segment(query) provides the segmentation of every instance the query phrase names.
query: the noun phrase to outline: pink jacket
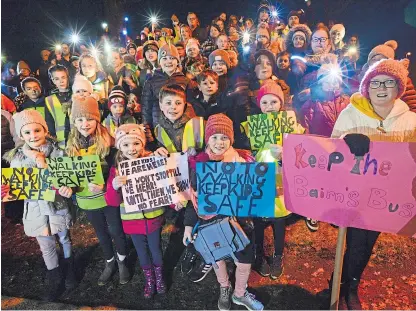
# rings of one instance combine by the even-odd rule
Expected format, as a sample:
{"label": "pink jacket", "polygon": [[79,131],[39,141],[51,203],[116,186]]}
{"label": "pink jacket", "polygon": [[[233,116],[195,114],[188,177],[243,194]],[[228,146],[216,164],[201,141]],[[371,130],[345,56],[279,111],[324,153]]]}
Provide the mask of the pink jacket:
{"label": "pink jacket", "polygon": [[[142,234],[144,235],[149,234],[162,227],[164,220],[163,215],[157,217],[149,219],[149,218],[144,219],[130,220],[122,220],[123,229],[126,234]],[[105,195],[106,202],[110,206],[119,207],[123,200],[121,189],[117,191],[113,188],[112,183],[113,180],[116,176],[116,169],[113,165],[110,170],[108,179],[107,184],[107,191]]]}

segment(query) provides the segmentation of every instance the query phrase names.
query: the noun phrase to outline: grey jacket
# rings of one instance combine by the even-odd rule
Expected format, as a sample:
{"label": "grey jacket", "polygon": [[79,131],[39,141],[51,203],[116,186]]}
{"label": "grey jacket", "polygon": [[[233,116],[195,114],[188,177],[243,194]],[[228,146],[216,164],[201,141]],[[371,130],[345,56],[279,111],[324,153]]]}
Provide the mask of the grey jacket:
{"label": "grey jacket", "polygon": [[[58,194],[56,194],[55,202],[51,202],[40,200],[25,200],[24,203],[23,222],[25,234],[32,237],[52,235],[70,228],[72,224],[72,217],[70,213],[67,199],[63,198]],[[34,160],[29,158],[24,155],[23,150],[26,148],[30,148],[26,143],[23,146],[17,147],[5,155],[5,160],[9,161],[11,167],[36,167]],[[55,141],[48,139],[47,144],[39,150],[48,158],[51,157],[51,158],[63,156],[64,152],[60,149]]]}

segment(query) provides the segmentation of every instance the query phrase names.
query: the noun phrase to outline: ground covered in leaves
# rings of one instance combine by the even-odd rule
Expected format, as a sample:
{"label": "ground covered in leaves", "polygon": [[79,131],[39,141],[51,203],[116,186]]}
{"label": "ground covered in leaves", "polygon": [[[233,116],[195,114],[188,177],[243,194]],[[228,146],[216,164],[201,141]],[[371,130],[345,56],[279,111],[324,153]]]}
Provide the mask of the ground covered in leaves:
{"label": "ground covered in leaves", "polygon": [[[80,307],[85,306],[96,309],[216,309],[219,290],[213,271],[201,283],[192,283],[180,271],[178,262],[183,250],[181,234],[176,232],[174,222],[168,221],[163,231],[163,244],[166,275],[169,291],[166,295],[149,300],[143,300],[142,293],[144,280],[132,243],[129,258],[129,264],[134,275],[129,284],[119,286],[117,276],[106,286],[101,287],[97,285],[97,280],[104,266],[101,250],[93,230],[81,212],[77,222],[71,230],[72,240],[74,245],[78,276],[81,281],[77,289],[69,293],[64,292],[59,301]],[[292,217],[291,223],[287,228],[284,264],[284,274],[276,281],[261,277],[253,271],[249,280],[249,287],[265,305],[265,309],[328,309],[315,294],[326,288],[333,266],[337,233],[337,229],[321,222],[319,231],[315,233],[308,232],[303,220]],[[416,310],[416,240],[408,237],[385,234],[381,234],[368,267],[365,271],[359,292],[365,309]],[[44,289],[45,268],[36,239],[25,236],[22,226],[13,225],[2,215],[2,239],[1,248],[2,256],[1,283],[2,295],[34,299],[40,299]],[[3,309],[19,309],[19,303],[11,303],[7,306],[2,304]],[[266,234],[270,246],[272,231],[268,227]],[[341,300],[340,309],[345,308],[345,303]],[[266,251],[272,252],[271,246]],[[234,309],[239,308],[233,304]]]}

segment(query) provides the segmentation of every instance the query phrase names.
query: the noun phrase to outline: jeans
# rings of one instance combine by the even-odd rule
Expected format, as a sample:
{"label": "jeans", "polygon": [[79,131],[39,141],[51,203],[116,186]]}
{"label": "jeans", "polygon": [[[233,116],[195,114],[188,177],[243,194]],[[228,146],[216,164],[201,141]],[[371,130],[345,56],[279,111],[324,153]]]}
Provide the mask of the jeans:
{"label": "jeans", "polygon": [[114,252],[112,242],[113,239],[115,244],[117,253],[121,255],[127,255],[127,244],[126,237],[123,230],[122,225],[120,214],[120,209],[117,207],[113,207],[107,206],[101,209],[93,210],[85,210],[86,215],[93,227],[99,240],[100,246],[101,246],[106,260],[111,260],[114,256]]}
{"label": "jeans", "polygon": [[56,246],[56,235],[59,239],[59,242],[62,246],[63,252],[65,258],[69,258],[72,253],[72,246],[69,233],[69,229],[64,231],[60,232],[55,235],[49,236],[40,236],[36,237],[37,240],[40,247],[45,264],[48,270],[56,269],[59,265],[59,260],[57,251]]}
{"label": "jeans", "polygon": [[354,279],[360,280],[363,272],[368,263],[372,253],[372,250],[376,242],[380,232],[372,231],[363,229],[351,228],[347,228],[346,243],[346,251],[344,255],[342,278],[342,282],[348,281]]}
{"label": "jeans", "polygon": [[275,253],[274,254],[279,256],[283,255],[285,235],[286,218],[279,218],[269,219],[265,221],[260,218],[255,218],[254,221],[256,252],[256,256],[264,256],[264,231],[267,226],[271,223],[273,228]]}
{"label": "jeans", "polygon": [[161,241],[161,232],[162,228],[160,228],[147,235],[137,234],[132,234],[131,237],[140,261],[140,266],[144,269],[149,269],[152,265],[157,266],[162,266],[163,262],[162,256]]}

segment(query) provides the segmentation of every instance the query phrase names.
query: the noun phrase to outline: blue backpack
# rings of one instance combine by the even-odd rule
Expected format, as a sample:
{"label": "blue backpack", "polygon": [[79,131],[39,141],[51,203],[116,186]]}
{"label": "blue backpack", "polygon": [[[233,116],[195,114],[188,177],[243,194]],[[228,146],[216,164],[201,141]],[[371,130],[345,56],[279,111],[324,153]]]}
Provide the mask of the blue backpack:
{"label": "blue backpack", "polygon": [[199,252],[204,259],[206,263],[211,264],[218,268],[216,261],[231,257],[234,261],[238,261],[234,253],[241,251],[251,242],[241,227],[235,219],[226,217],[198,227],[198,234],[194,242],[195,249]]}

